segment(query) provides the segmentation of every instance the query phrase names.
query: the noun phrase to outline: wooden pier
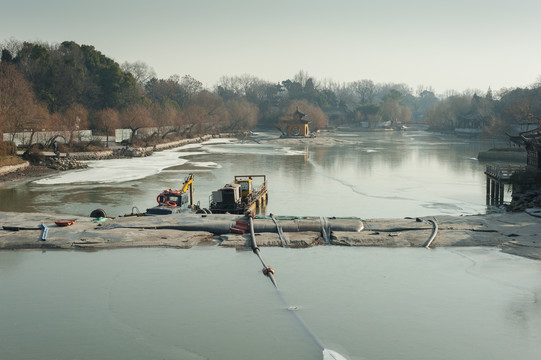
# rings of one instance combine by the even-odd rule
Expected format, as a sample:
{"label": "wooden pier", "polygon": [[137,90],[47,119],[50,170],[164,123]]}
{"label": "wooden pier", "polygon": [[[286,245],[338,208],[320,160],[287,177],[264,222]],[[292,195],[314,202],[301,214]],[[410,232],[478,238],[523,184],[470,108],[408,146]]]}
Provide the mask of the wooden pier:
{"label": "wooden pier", "polygon": [[504,197],[505,185],[509,185],[510,179],[514,172],[524,168],[519,166],[504,166],[488,165],[486,169],[485,173],[487,177],[486,184],[486,205],[502,205],[504,202]]}

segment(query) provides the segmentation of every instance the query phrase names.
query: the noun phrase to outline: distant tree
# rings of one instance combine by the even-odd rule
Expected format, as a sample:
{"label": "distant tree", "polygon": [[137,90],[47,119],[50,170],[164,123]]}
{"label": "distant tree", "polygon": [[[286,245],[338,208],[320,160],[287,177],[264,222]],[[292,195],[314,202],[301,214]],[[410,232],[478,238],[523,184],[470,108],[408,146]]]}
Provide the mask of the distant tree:
{"label": "distant tree", "polygon": [[31,85],[17,69],[13,64],[1,62],[0,67],[0,131],[8,132],[12,134],[11,142],[13,141],[16,134],[23,131],[35,129],[41,125],[36,122],[39,119],[46,121],[41,110],[42,106],[36,101]]}
{"label": "distant tree", "polygon": [[[257,87],[264,82],[256,77],[248,74],[244,74],[239,76],[222,76],[219,80],[218,84],[215,88],[215,92],[221,96],[224,100],[228,100],[235,97],[247,97],[251,95],[253,96],[257,91]],[[251,99],[252,101],[255,99]]]}
{"label": "distant tree", "polygon": [[301,99],[303,94],[303,86],[300,82],[294,81],[292,81],[288,79],[289,80],[282,81],[281,83],[283,87],[287,90],[287,95],[290,101],[294,100]]}
{"label": "distant tree", "polygon": [[361,105],[373,103],[376,91],[375,84],[370,80],[366,80],[356,81],[352,83],[351,82],[351,86],[360,98],[359,102]]}
{"label": "distant tree", "polygon": [[182,128],[181,133],[187,137],[190,137],[201,134],[204,130],[205,126],[206,115],[206,111],[201,107],[197,105],[193,104],[183,109],[181,115],[184,120],[185,118],[186,125]]}
{"label": "distant tree", "polygon": [[155,125],[148,108],[143,105],[139,104],[133,104],[124,109],[120,113],[120,120],[123,127],[131,130],[131,134],[130,143],[134,145],[134,140],[136,137],[137,133],[141,128],[150,127]]}
{"label": "distant tree", "polygon": [[176,105],[171,103],[167,103],[155,107],[152,113],[158,128],[157,135],[163,138],[172,133],[179,133],[179,128],[182,124],[182,120],[181,118],[180,111]]}
{"label": "distant tree", "polygon": [[301,69],[299,72],[294,75],[293,80],[295,82],[299,84],[304,88],[306,84],[306,83],[311,77],[307,72]]}
{"label": "distant tree", "polygon": [[363,105],[360,105],[356,108],[355,113],[355,119],[358,121],[365,121],[370,123],[374,123],[379,122],[381,118],[380,116],[381,107],[376,104],[367,104]]}
{"label": "distant tree", "polygon": [[229,118],[223,100],[218,94],[203,90],[193,96],[190,101],[190,105],[196,106],[203,111],[204,117],[202,122],[199,122],[200,128],[200,132],[207,132],[205,131],[215,132],[229,127]]}
{"label": "distant tree", "polygon": [[467,96],[454,96],[438,103],[431,109],[427,113],[425,117],[426,120],[433,129],[448,131],[453,130],[458,126],[460,119],[468,114],[471,108],[471,97]]}
{"label": "distant tree", "polygon": [[10,51],[6,49],[2,49],[0,61],[3,62],[8,63],[13,62],[13,57]]}
{"label": "distant tree", "polygon": [[232,99],[226,103],[226,107],[229,114],[230,124],[230,129],[234,131],[246,130],[254,127],[257,125],[258,115],[258,110],[257,106],[251,103],[244,99]]}
{"label": "distant tree", "polygon": [[178,108],[182,108],[187,105],[190,100],[196,93],[202,89],[202,84],[190,76],[186,76],[181,79],[178,75],[174,75],[166,79],[160,79],[152,78],[145,86],[146,95],[154,104],[163,105],[169,102],[174,102]]}
{"label": "distant tree", "polygon": [[152,67],[145,63],[141,61],[137,61],[132,63],[124,62],[121,66],[121,70],[132,75],[140,89],[143,90],[145,86],[145,84],[153,78],[156,78],[156,73]]}
{"label": "distant tree", "polygon": [[311,121],[310,125],[310,129],[313,131],[326,128],[328,125],[328,118],[319,106],[310,103],[305,100],[297,100],[290,103],[281,119],[286,120],[291,119],[292,114],[296,111],[297,108],[302,112],[306,114],[306,119]]}
{"label": "distant tree", "polygon": [[440,101],[436,96],[434,92],[430,88],[422,87],[418,87],[418,96],[413,99],[410,106],[412,110],[412,116],[414,120],[420,121],[424,120],[425,114],[434,106]]}
{"label": "distant tree", "polygon": [[93,46],[83,45],[80,47],[85,57],[85,64],[89,76],[93,81],[96,87],[87,91],[86,96],[94,99],[92,106],[93,109],[101,109],[107,107],[115,108],[119,109],[140,101],[140,97],[135,78],[129,73],[123,72],[118,64],[98,51]]}
{"label": "distant tree", "polygon": [[202,82],[194,78],[190,75],[185,75],[180,79],[180,84],[182,88],[188,96],[188,100],[196,94],[201,91],[203,91],[203,86]]}
{"label": "distant tree", "polygon": [[61,114],[60,119],[60,130],[69,132],[69,138],[68,140],[70,147],[73,145],[74,137],[75,133],[81,130],[88,129],[88,112],[84,106],[80,104],[72,104]]}
{"label": "distant tree", "polygon": [[114,134],[115,130],[121,127],[118,111],[116,109],[106,108],[99,111],[96,116],[96,128],[101,132],[106,135],[106,143],[108,148],[109,140],[109,136]]}

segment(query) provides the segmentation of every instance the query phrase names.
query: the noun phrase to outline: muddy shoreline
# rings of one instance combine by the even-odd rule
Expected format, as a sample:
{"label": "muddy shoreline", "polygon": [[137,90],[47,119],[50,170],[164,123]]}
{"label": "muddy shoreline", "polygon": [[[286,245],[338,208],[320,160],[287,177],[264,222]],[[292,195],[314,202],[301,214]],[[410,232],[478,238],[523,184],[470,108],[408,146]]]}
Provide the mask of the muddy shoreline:
{"label": "muddy shoreline", "polygon": [[10,172],[0,175],[0,184],[6,182],[30,180],[52,174],[60,172],[60,170],[53,169],[43,166],[29,165],[27,167]]}
{"label": "muddy shoreline", "polygon": [[[57,214],[0,212],[0,225],[10,228],[19,227],[30,229],[16,231],[2,228],[0,232],[0,250],[48,249],[67,250],[91,250],[125,248],[158,247],[185,249],[205,245],[250,250],[251,242],[250,234],[216,233],[204,230],[207,223],[220,222],[233,226],[235,221],[245,217],[238,215],[214,215],[180,214],[161,216],[121,217],[95,222],[96,219]],[[454,246],[458,247],[479,246],[495,247],[506,253],[541,261],[541,209],[531,209],[527,212],[461,216],[443,216],[396,219],[362,219],[362,231],[334,231],[331,226],[330,236],[326,239],[323,231],[284,232],[285,246],[295,248],[306,248],[314,246],[414,247],[424,248],[435,229],[427,220],[436,220],[438,230],[430,248]],[[279,247],[284,245],[277,232],[256,232],[258,247]],[[76,219],[75,225],[61,227],[54,224],[61,219]],[[41,233],[40,224],[46,224],[48,229],[46,240],[40,240]],[[179,230],[182,224],[198,224],[197,230]],[[253,224],[257,227],[258,221],[264,221],[256,218]]]}

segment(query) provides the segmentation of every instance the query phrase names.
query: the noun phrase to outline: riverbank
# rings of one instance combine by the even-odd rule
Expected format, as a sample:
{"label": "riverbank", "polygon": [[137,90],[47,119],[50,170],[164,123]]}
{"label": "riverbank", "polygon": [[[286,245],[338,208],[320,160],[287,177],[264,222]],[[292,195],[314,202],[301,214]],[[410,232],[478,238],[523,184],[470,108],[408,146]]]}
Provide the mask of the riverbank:
{"label": "riverbank", "polygon": [[[32,164],[27,162],[17,165],[0,167],[0,183],[4,182],[19,181],[29,178],[35,178],[40,177],[61,171],[71,170],[79,167],[77,163],[90,160],[104,160],[122,158],[129,158],[150,156],[153,152],[166,150],[190,144],[203,142],[215,138],[220,138],[234,136],[231,134],[222,134],[218,135],[207,135],[196,138],[186,139],[179,140],[147,147],[119,147],[115,149],[106,149],[103,151],[83,152],[66,154],[61,152],[57,158],[53,152],[44,152],[42,156],[46,159],[38,164]],[[68,160],[76,165],[64,166]]]}
{"label": "riverbank", "polygon": [[[68,215],[37,213],[0,212],[0,223],[4,228],[0,230],[0,250],[44,249],[89,250],[143,247],[164,247],[185,249],[206,245],[250,250],[251,242],[249,235],[235,234],[222,230],[210,232],[210,228],[228,229],[244,216],[234,215],[213,215],[177,214],[164,216],[120,217],[99,222],[92,218],[78,217],[73,225],[64,228],[54,224],[61,219],[75,219]],[[429,238],[435,236],[429,248],[455,246],[459,247],[478,246],[495,247],[506,253],[541,261],[541,209],[531,209],[527,212],[461,216],[439,216],[427,218],[381,219],[362,219],[362,231],[334,231],[330,224],[330,236],[326,236],[325,218],[321,220],[322,231],[285,232],[282,240],[275,230],[262,230],[261,223],[269,220],[256,218],[254,222],[258,246],[305,248],[315,246],[417,247],[427,247]],[[46,240],[40,240],[44,233],[39,224],[47,224]],[[427,220],[436,220],[437,232],[432,223]]]}
{"label": "riverbank", "polygon": [[16,169],[11,169],[0,174],[0,184],[6,182],[17,181],[21,181],[27,179],[33,178],[37,178],[59,172],[60,170],[51,169],[45,166],[41,166],[31,165],[27,163],[27,165]]}

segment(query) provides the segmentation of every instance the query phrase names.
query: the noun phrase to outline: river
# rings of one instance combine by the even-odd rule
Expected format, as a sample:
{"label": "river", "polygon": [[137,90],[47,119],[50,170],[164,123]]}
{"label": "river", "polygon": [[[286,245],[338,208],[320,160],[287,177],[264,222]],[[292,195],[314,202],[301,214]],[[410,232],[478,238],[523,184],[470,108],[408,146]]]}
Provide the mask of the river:
{"label": "river", "polygon": [[[0,359],[322,359],[322,353],[314,339],[350,359],[538,359],[541,355],[541,314],[539,310],[541,262],[501,253],[492,248],[438,248],[434,249],[320,247],[305,249],[262,248],[263,257],[276,271],[276,279],[286,304],[261,272],[261,264],[252,252],[209,246],[199,246],[189,250],[165,249],[134,249],[91,252],[65,251],[0,251]],[[157,195],[162,189],[178,187],[189,172],[195,173],[195,199],[207,207],[209,193],[233,179],[234,175],[267,174],[270,194],[267,212],[283,215],[359,216],[363,218],[474,214],[486,212],[484,166],[475,156],[493,145],[483,141],[453,138],[422,132],[323,134],[315,145],[286,145],[266,140],[273,134],[258,133],[258,143],[222,140],[157,153],[149,158],[89,162],[89,169],[0,186],[1,210],[56,212],[84,216],[98,206],[113,215],[153,206]],[[306,328],[296,320],[295,313],[304,321]]]}
{"label": "river", "polygon": [[316,144],[282,144],[267,140],[277,134],[258,133],[259,144],[253,141],[240,142],[230,139],[217,139],[204,143],[156,153],[146,158],[93,161],[88,162],[90,169],[68,172],[35,181],[0,185],[0,211],[39,211],[87,216],[96,208],[103,208],[112,216],[129,213],[134,206],[142,211],[157,204],[156,197],[162,189],[179,188],[188,173],[194,172],[195,201],[208,208],[210,192],[232,181],[235,175],[254,174],[267,174],[270,196],[267,211],[280,215],[355,216],[363,218],[423,216],[443,214],[456,215],[486,213],[484,164],[476,159],[478,152],[490,148],[494,143],[445,136],[421,131],[413,132],[346,132],[322,134]]}

